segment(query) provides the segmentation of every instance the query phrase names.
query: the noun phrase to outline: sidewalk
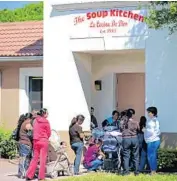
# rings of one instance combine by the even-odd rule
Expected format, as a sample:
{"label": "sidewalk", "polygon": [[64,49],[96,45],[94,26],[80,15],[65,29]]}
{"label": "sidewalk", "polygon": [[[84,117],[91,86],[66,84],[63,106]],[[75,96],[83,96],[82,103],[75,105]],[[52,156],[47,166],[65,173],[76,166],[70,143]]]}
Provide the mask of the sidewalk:
{"label": "sidewalk", "polygon": [[[0,159],[0,180],[3,181],[21,181],[25,179],[19,179],[17,176],[17,174],[18,166],[11,163],[10,164],[8,160],[6,160]],[[85,169],[81,168],[82,171],[85,171],[83,170]],[[67,178],[67,176],[64,177],[65,178]],[[63,178],[63,177],[59,177],[59,178]],[[48,179],[51,180],[53,179]]]}
{"label": "sidewalk", "polygon": [[18,181],[21,179],[17,178],[17,165],[14,165],[8,162],[8,160],[0,160],[0,180],[5,181]]}

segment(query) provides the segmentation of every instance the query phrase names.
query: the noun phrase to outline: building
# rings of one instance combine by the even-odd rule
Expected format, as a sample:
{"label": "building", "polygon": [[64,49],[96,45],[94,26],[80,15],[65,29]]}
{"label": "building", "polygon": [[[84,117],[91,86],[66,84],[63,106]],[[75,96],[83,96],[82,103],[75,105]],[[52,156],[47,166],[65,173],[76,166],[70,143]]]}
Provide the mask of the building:
{"label": "building", "polygon": [[7,128],[11,129],[15,127],[20,114],[30,111],[35,108],[42,108],[42,91],[43,63],[43,22],[20,22],[18,23],[0,23],[0,119],[0,123]]}
{"label": "building", "polygon": [[120,111],[130,107],[136,109],[136,116],[138,120],[141,115],[145,115],[145,107],[154,105],[158,107],[162,134],[163,139],[162,146],[176,146],[177,130],[176,131],[177,123],[176,111],[177,105],[177,86],[176,82],[177,78],[177,50],[177,34],[169,35],[168,29],[158,30],[149,29],[144,21],[147,12],[146,8],[138,9],[138,2],[106,1],[100,1],[96,0],[92,1],[86,0],[82,1],[76,0],[68,1],[64,1],[52,1],[52,3],[46,2],[45,7],[45,30],[44,49],[45,55],[43,65],[44,87],[43,92],[44,98],[43,103],[49,110],[52,127],[60,131],[62,138],[66,138],[68,134],[68,126],[73,116],[80,113],[84,114],[86,118],[83,126],[85,130],[88,130],[90,121],[89,110],[92,105],[95,109],[95,114],[100,123],[105,118],[111,115],[112,110],[118,108]]}
{"label": "building", "polygon": [[162,146],[177,146],[177,119],[176,115],[177,101],[177,86],[176,82],[177,78],[177,50],[177,34],[169,35],[168,29],[158,30],[149,29],[143,19],[147,13],[146,8],[139,10],[137,2],[108,1],[88,0],[81,1],[77,0],[67,1],[53,1],[52,4],[45,3],[44,44],[44,59],[43,56],[43,22],[7,23],[0,24],[0,107],[1,123],[10,128],[14,128],[19,115],[26,112],[43,107],[49,108],[49,119],[53,128],[59,131],[62,140],[68,140],[68,129],[71,119],[78,114],[83,114],[86,118],[83,126],[84,130],[89,130],[90,126],[90,107],[95,107],[95,114],[100,124],[105,118],[109,117],[114,109],[121,111],[130,107],[136,109],[136,117],[138,121],[141,115],[145,115],[146,107],[153,105],[158,107],[162,134]]}

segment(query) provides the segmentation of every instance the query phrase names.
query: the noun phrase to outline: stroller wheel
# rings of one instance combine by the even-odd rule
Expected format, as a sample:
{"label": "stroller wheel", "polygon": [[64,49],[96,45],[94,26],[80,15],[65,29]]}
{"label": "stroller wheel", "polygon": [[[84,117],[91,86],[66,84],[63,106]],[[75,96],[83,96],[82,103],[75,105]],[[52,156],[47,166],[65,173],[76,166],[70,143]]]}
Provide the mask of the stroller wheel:
{"label": "stroller wheel", "polygon": [[55,171],[51,173],[51,177],[52,179],[56,179],[58,177],[58,173],[59,172]]}

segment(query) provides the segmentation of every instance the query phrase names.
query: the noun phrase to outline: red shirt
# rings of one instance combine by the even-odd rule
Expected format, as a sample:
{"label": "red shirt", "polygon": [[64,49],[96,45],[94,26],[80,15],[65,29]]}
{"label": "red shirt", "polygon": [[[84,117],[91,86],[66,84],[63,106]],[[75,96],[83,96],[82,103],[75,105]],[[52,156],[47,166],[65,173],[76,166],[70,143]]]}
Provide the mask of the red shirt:
{"label": "red shirt", "polygon": [[34,121],[33,130],[33,139],[36,140],[41,140],[48,141],[48,140],[51,135],[51,130],[49,122],[46,118],[39,116],[37,116]]}
{"label": "red shirt", "polygon": [[98,149],[100,148],[95,145],[90,145],[92,146],[89,146],[84,156],[84,161],[82,162],[88,166],[91,166],[91,162],[95,160],[97,157],[100,149]]}

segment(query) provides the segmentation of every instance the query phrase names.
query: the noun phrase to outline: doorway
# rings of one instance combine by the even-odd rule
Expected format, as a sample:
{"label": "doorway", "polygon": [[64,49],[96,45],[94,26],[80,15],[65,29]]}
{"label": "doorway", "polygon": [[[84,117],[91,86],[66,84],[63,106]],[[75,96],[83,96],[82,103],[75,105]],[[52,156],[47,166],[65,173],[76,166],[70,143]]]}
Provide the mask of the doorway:
{"label": "doorway", "polygon": [[145,115],[145,74],[143,73],[123,73],[121,74],[117,74],[117,94],[116,92],[117,98],[117,106],[119,111],[122,111],[126,109],[130,108],[134,109],[136,113],[135,115],[135,119],[139,121],[140,117]]}
{"label": "doorway", "polygon": [[30,110],[28,111],[36,110],[40,110],[43,106],[43,78],[41,77],[31,77],[30,75],[29,80],[29,100]]}

